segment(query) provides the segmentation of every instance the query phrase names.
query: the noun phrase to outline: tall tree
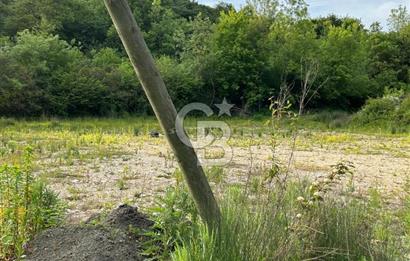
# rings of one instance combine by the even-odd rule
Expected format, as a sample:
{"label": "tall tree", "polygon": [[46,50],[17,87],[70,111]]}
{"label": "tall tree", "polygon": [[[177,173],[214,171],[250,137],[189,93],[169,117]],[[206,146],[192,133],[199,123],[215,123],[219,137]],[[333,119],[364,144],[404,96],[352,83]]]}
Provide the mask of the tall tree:
{"label": "tall tree", "polygon": [[410,22],[410,14],[409,14],[406,6],[404,6],[400,5],[397,9],[392,9],[391,12],[388,22],[390,29],[390,30],[398,32],[404,27],[408,25]]}
{"label": "tall tree", "polygon": [[220,21],[216,26],[213,38],[213,47],[214,62],[213,67],[215,70],[215,83],[218,88],[217,92],[220,97],[226,97],[236,104],[247,109],[251,107],[260,107],[263,100],[267,95],[263,93],[264,91],[262,77],[265,69],[266,57],[262,44],[268,32],[269,26],[269,21],[263,17],[257,16],[252,8],[245,8],[238,12],[231,11],[221,16]]}

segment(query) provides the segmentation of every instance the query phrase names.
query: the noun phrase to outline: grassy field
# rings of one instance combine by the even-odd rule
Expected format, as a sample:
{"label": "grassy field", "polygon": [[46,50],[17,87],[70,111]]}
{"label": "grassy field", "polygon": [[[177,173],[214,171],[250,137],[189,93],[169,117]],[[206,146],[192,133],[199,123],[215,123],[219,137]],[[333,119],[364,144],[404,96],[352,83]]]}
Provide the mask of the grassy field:
{"label": "grassy field", "polygon": [[[407,229],[409,213],[407,207],[410,188],[410,133],[392,134],[391,129],[383,127],[354,127],[349,121],[347,113],[309,115],[296,121],[284,120],[272,124],[270,117],[232,118],[223,119],[230,127],[232,134],[228,144],[232,149],[232,160],[225,166],[206,166],[208,177],[217,196],[227,214],[227,226],[234,224],[248,233],[261,233],[259,225],[266,226],[266,241],[270,232],[290,244],[281,246],[278,240],[268,241],[268,245],[277,252],[262,251],[255,245],[244,246],[240,240],[232,251],[232,260],[237,260],[233,252],[239,253],[248,247],[249,255],[247,260],[255,260],[257,252],[267,256],[297,260],[325,255],[348,257],[335,260],[357,260],[345,255],[345,250],[357,251],[351,257],[362,257],[366,260],[383,260],[406,255],[402,241],[407,239]],[[75,223],[85,220],[94,214],[111,209],[123,203],[137,205],[148,213],[156,204],[158,196],[167,199],[170,188],[178,188],[179,193],[185,193],[181,187],[181,177],[174,157],[162,135],[158,138],[149,136],[152,130],[160,130],[154,117],[133,117],[120,119],[68,119],[24,120],[0,119],[0,164],[6,166],[24,166],[22,162],[28,147],[31,152],[30,168],[34,178],[43,181],[53,191],[57,193],[66,206],[65,223]],[[382,242],[384,251],[390,251],[391,256],[383,255],[370,246],[361,250],[338,244],[338,238],[334,238],[334,245],[326,249],[320,249],[328,239],[320,233],[330,233],[331,225],[344,215],[352,225],[362,229],[365,224],[357,224],[365,220],[380,219],[380,213],[385,216],[367,232],[369,242]],[[198,242],[186,239],[180,240],[172,257],[177,260],[211,260],[205,256],[199,257],[189,256],[206,252],[202,247],[209,245],[218,256],[223,256],[220,251],[228,249],[199,225],[186,231],[197,229],[201,234]],[[275,208],[284,208],[286,215],[302,217],[303,222],[313,222],[311,226],[301,225],[295,234],[288,234],[280,224],[289,220],[261,210],[270,204]],[[207,159],[216,159],[225,155],[217,148],[209,148],[203,153]],[[350,229],[347,235],[341,235],[341,231],[332,231],[338,237],[345,236],[357,241],[359,238],[346,223],[343,229]],[[247,227],[242,227],[234,217],[243,213],[250,222]],[[197,118],[185,121],[188,132],[194,134]],[[258,220],[251,219],[252,212],[242,209],[257,205]],[[322,227],[319,219],[329,214],[328,227]],[[284,194],[278,195],[271,188],[280,188],[284,183],[293,184],[282,188]],[[331,207],[344,203],[348,205],[343,213]],[[242,208],[233,208],[232,203],[240,200],[244,203]],[[268,204],[265,200],[254,202],[260,197],[272,197]],[[303,204],[312,204],[318,208],[306,210]],[[310,240],[318,245],[303,245],[304,240]],[[274,221],[272,225],[265,224],[271,217]],[[318,202],[317,198],[324,199],[324,204]],[[166,256],[171,256],[171,246]],[[376,208],[386,209],[377,213]],[[5,217],[0,210],[0,219]],[[231,238],[231,233],[222,235]],[[168,236],[175,238],[171,231]],[[365,215],[375,215],[371,219]],[[375,259],[365,259],[374,255]],[[298,253],[291,257],[290,252]],[[282,254],[277,249],[284,249]]]}

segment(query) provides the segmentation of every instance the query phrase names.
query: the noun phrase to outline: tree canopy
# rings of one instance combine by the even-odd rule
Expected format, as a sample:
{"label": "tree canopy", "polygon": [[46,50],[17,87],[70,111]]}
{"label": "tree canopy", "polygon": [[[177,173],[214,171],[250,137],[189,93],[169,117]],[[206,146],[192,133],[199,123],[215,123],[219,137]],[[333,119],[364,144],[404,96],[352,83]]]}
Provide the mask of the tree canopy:
{"label": "tree canopy", "polygon": [[[332,16],[310,19],[305,1],[251,0],[238,11],[228,4],[221,3],[214,7],[205,6],[189,0],[130,0],[130,6],[153,54],[177,107],[181,107],[190,102],[201,102],[210,103],[225,97],[246,112],[262,112],[267,110],[270,97],[277,96],[282,85],[292,86],[290,97],[296,108],[304,87],[310,86],[311,108],[334,108],[354,111],[359,108],[370,98],[381,97],[386,90],[397,90],[410,91],[410,16],[407,9],[401,6],[391,11],[388,30],[383,30],[378,23],[366,28],[357,18]],[[89,115],[102,116],[150,113],[149,107],[117,35],[102,2],[97,0],[0,0],[0,116],[76,116]]]}

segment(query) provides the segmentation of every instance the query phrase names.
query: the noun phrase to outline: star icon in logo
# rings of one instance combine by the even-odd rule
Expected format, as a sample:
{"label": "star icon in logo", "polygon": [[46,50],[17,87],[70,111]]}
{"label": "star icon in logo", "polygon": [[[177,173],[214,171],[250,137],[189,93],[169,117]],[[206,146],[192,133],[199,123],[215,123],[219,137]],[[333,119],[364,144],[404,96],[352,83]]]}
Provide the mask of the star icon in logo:
{"label": "star icon in logo", "polygon": [[215,106],[219,108],[219,115],[217,116],[221,116],[225,114],[229,116],[231,116],[231,112],[230,111],[234,106],[233,104],[229,104],[226,99],[227,98],[224,98],[222,103],[220,104],[215,104]]}

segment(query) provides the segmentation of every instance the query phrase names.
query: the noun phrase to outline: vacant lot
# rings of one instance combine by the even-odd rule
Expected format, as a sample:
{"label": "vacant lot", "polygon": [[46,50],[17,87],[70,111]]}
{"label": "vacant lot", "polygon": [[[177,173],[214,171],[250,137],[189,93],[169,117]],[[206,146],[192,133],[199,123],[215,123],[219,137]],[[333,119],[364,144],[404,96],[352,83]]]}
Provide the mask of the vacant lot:
{"label": "vacant lot", "polygon": [[[155,196],[160,195],[178,179],[177,164],[163,136],[151,138],[150,131],[160,129],[153,118],[131,118],[119,120],[100,119],[37,121],[33,122],[27,121],[2,120],[0,132],[0,163],[12,163],[18,159],[24,147],[31,146],[34,150],[36,175],[43,177],[68,205],[68,222],[83,220],[102,210],[112,208],[123,203],[135,204],[143,208],[151,206]],[[207,166],[209,178],[216,191],[222,183],[256,186],[259,179],[266,177],[266,172],[274,166],[289,172],[288,178],[295,179],[306,177],[314,180],[323,178],[332,171],[332,166],[342,161],[351,163],[354,167],[352,176],[348,175],[338,182],[349,185],[355,196],[364,197],[376,189],[392,207],[400,203],[409,190],[410,158],[410,136],[384,134],[380,132],[362,133],[350,130],[332,130],[313,124],[308,127],[290,133],[286,124],[280,129],[273,129],[264,123],[269,119],[251,120],[230,119],[226,121],[230,125],[233,135],[229,141],[233,154],[232,160],[224,167]],[[224,154],[220,149],[211,147],[205,151],[205,158],[221,158]],[[193,132],[194,120],[188,123],[189,132]]]}

